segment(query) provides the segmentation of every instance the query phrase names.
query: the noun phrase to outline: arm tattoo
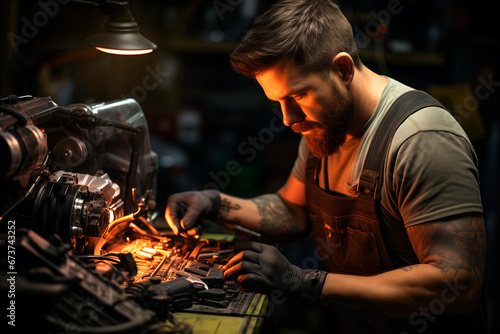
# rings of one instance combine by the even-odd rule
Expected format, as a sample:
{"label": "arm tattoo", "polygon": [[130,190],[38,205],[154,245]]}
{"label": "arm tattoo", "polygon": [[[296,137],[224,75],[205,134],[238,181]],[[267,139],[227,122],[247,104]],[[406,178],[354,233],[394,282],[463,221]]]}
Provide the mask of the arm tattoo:
{"label": "arm tattoo", "polygon": [[267,234],[272,238],[276,240],[281,240],[295,233],[298,225],[295,221],[288,208],[277,195],[266,195],[254,198],[251,200],[257,207],[261,218],[259,222],[262,231]]}
{"label": "arm tattoo", "polygon": [[399,268],[401,270],[408,272],[412,271],[413,269],[421,265],[419,264],[414,264],[416,265],[411,265]]}
{"label": "arm tattoo", "polygon": [[226,198],[222,198],[221,203],[221,207],[219,213],[218,220],[223,223],[226,223],[231,225],[240,224],[240,219],[237,218],[229,219],[230,212],[232,211],[236,211],[241,209],[241,205],[240,205],[236,203],[232,203]]}
{"label": "arm tattoo", "polygon": [[437,256],[437,261],[433,260],[435,266],[441,269],[443,273],[454,271],[455,275],[461,270],[473,273],[479,281],[483,279],[484,273],[486,248],[485,243],[485,235],[483,222],[481,216],[463,216],[452,220],[437,222],[431,222],[413,226],[408,231],[411,240],[415,250],[421,262],[427,257],[435,259]]}

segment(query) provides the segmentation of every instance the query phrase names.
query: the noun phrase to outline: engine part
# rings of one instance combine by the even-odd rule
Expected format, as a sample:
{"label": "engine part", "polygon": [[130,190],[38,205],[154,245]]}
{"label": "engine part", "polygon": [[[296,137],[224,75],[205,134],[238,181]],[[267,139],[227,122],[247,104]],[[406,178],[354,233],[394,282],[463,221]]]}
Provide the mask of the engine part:
{"label": "engine part", "polygon": [[61,169],[72,169],[77,168],[81,166],[86,162],[88,154],[88,150],[85,142],[77,138],[73,137],[69,137],[60,140],[54,147],[53,151],[54,155],[54,163],[58,164]]}
{"label": "engine part", "polygon": [[[60,333],[64,332],[83,333],[137,333],[146,332],[148,327],[158,321],[157,315],[152,311],[144,308],[126,295],[124,291],[117,284],[99,275],[68,250],[67,246],[57,238],[45,239],[33,231],[27,231],[17,230],[16,255],[20,261],[17,263],[15,280],[16,332],[28,332],[33,330],[33,326],[37,326],[37,332],[44,333]],[[6,295],[9,287],[3,278],[0,282],[0,291]],[[0,241],[0,249],[6,252],[8,246]],[[6,259],[2,258],[0,262],[6,267]]]}
{"label": "engine part", "polygon": [[0,132],[0,154],[3,158],[0,167],[0,178],[7,178],[15,175],[25,187],[31,175],[40,167],[48,151],[46,139],[41,130],[38,127],[31,125],[6,131]]}
{"label": "engine part", "polygon": [[48,97],[9,96],[0,100],[0,208],[0,219],[16,219],[18,226],[35,229],[44,236],[57,233],[77,251],[85,249],[92,253],[91,247],[102,234],[110,222],[138,209],[133,197],[133,189],[142,196],[148,194],[148,209],[153,210],[158,166],[156,153],[151,151],[146,118],[139,104],[133,98],[95,104],[75,104],[65,107],[59,106]]}
{"label": "engine part", "polygon": [[110,223],[110,212],[113,217],[123,215],[123,203],[119,198],[120,191],[118,186],[112,182],[107,174],[96,176],[59,171],[53,174],[49,181],[43,183],[36,197],[33,210],[34,228],[44,235],[58,234],[66,242],[70,242],[74,251],[82,252],[89,241],[97,242],[91,237],[100,238]]}

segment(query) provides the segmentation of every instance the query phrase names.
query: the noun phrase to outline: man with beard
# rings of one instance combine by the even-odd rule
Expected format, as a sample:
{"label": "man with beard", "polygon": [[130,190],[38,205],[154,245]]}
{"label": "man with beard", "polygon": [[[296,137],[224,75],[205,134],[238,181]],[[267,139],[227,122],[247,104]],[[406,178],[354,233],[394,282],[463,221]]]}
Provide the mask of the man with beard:
{"label": "man with beard", "polygon": [[231,64],[237,72],[257,80],[268,98],[280,102],[284,124],[303,136],[296,161],[285,185],[275,193],[244,199],[213,191],[188,192],[172,195],[167,202],[166,219],[174,232],[192,235],[195,224],[204,219],[210,219],[228,226],[237,225],[260,232],[265,240],[286,241],[305,235],[312,230],[317,259],[322,262],[322,270],[302,269],[292,265],[274,246],[253,241],[243,242],[236,247],[238,252],[225,267],[225,278],[238,281],[242,289],[271,293],[281,291],[287,299],[313,307],[321,305],[332,309],[336,319],[331,328],[348,333],[423,333],[450,332],[454,330],[484,332],[486,327],[483,289],[485,254],[485,240],[476,157],[469,139],[454,118],[434,99],[390,78],[378,75],[363,65],[358,55],[351,26],[337,6],[328,0],[288,0],[279,2],[255,21],[254,25],[231,55]]}

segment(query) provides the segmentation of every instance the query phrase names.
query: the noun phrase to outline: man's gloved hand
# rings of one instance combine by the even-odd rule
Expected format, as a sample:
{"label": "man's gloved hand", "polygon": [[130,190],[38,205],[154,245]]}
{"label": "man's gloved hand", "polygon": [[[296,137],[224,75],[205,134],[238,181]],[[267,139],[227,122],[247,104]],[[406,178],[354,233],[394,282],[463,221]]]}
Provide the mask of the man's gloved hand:
{"label": "man's gloved hand", "polygon": [[224,275],[225,279],[232,280],[236,280],[242,289],[266,293],[269,293],[275,289],[281,290],[290,301],[299,301],[308,306],[312,307],[320,305],[321,293],[327,273],[327,272],[317,270],[303,269],[297,267],[291,264],[288,260],[276,247],[252,241],[245,241],[235,245],[235,251],[242,251],[237,254],[226,264]]}
{"label": "man's gloved hand", "polygon": [[196,191],[184,192],[171,195],[167,201],[167,206],[165,214],[165,218],[173,232],[177,235],[186,231],[190,236],[196,234],[195,225],[205,219],[215,220],[221,207],[221,200],[219,192],[212,190],[206,190],[204,191]]}

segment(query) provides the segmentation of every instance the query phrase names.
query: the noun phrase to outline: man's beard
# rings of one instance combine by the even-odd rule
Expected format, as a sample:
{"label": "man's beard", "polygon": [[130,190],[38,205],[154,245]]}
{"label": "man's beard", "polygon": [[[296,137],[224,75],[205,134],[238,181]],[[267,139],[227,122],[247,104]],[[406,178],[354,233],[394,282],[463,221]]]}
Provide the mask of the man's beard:
{"label": "man's beard", "polygon": [[313,134],[305,135],[306,143],[311,153],[318,158],[323,158],[336,152],[341,144],[345,142],[347,132],[352,123],[354,115],[353,106],[353,100],[348,96],[343,96],[334,85],[332,88],[332,97],[336,98],[329,104],[333,107],[325,113],[321,123],[308,121],[304,121],[292,125],[291,128],[294,132],[301,133],[315,128]]}

